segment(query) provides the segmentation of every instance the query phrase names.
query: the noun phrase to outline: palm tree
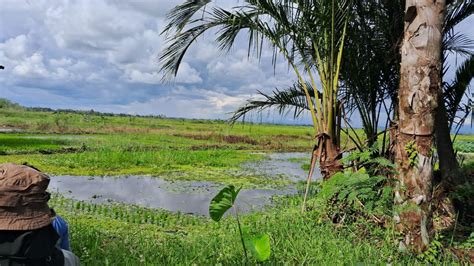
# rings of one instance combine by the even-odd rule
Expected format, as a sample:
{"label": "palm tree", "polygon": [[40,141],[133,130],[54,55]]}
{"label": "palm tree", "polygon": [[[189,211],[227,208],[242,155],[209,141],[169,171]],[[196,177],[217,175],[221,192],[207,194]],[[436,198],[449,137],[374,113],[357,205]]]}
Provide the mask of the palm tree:
{"label": "palm tree", "polygon": [[[383,117],[394,117],[396,108],[399,77],[400,56],[398,47],[403,33],[403,7],[401,1],[369,1],[355,1],[351,7],[351,17],[347,25],[347,33],[340,74],[341,83],[338,98],[344,102],[344,114],[348,115],[347,120],[353,113],[358,113],[361,119],[366,138],[361,140],[356,134],[350,134],[352,124],[348,121],[344,121],[348,128],[342,129],[360,151],[367,146],[371,147],[380,135],[379,125]],[[260,112],[271,107],[276,107],[281,114],[291,110],[296,117],[309,110],[302,100],[302,89],[298,83],[288,88],[277,88],[271,94],[260,93],[264,100],[250,100],[235,112],[233,120],[243,117],[248,113],[254,111]],[[381,150],[381,154],[390,147],[385,144],[388,139],[387,130],[385,130]],[[390,118],[384,121],[386,129],[390,126]],[[346,120],[346,115],[341,116]]]}
{"label": "palm tree", "polygon": [[445,10],[445,1],[419,0],[406,0],[404,37],[401,48],[401,62],[398,112],[399,118],[396,152],[397,175],[398,183],[395,192],[395,201],[398,211],[395,217],[397,227],[405,239],[399,243],[401,247],[406,247],[417,252],[422,252],[428,248],[433,231],[432,220],[431,200],[433,176],[434,152],[435,111],[438,105],[438,97],[442,87],[442,47],[443,25]]}
{"label": "palm tree", "polygon": [[[297,84],[302,90],[307,108],[310,112],[316,138],[316,143],[313,154],[312,169],[318,157],[322,175],[326,179],[342,169],[342,164],[338,161],[341,157],[340,144],[341,104],[338,99],[339,77],[346,31],[349,5],[347,1],[321,0],[246,0],[242,6],[235,8],[230,11],[218,7],[206,8],[211,1],[207,0],[190,0],[176,7],[168,14],[169,23],[163,32],[168,36],[169,45],[165,48],[160,58],[165,78],[176,75],[182,59],[190,45],[200,36],[211,29],[217,29],[217,36],[216,41],[221,49],[228,51],[232,46],[238,33],[247,31],[249,38],[249,52],[255,49],[257,57],[261,56],[264,40],[272,46],[275,59],[279,55],[283,56],[298,78]],[[321,86],[321,91],[317,90],[315,75],[320,76]],[[305,76],[309,77],[309,81],[305,80]]]}

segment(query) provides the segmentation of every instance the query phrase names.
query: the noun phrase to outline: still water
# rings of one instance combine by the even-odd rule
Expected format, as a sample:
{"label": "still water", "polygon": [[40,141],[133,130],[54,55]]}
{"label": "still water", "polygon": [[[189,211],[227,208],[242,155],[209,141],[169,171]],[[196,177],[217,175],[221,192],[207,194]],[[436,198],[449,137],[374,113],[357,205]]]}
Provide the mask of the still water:
{"label": "still water", "polygon": [[[189,181],[170,181],[155,177],[139,176],[111,177],[65,176],[52,176],[49,188],[51,192],[58,192],[67,197],[96,203],[118,202],[154,208],[159,208],[175,212],[187,213],[207,216],[209,203],[213,197],[224,185],[211,182]],[[266,155],[267,158],[258,162],[247,163],[243,165],[244,170],[269,177],[287,178],[294,182],[306,179],[307,173],[300,167],[310,155],[305,153],[275,153]],[[271,200],[274,195],[285,195],[298,193],[293,184],[283,189],[243,189],[240,193],[236,204],[240,211],[247,212],[260,209],[267,205],[271,204]],[[320,178],[316,174],[313,179]]]}

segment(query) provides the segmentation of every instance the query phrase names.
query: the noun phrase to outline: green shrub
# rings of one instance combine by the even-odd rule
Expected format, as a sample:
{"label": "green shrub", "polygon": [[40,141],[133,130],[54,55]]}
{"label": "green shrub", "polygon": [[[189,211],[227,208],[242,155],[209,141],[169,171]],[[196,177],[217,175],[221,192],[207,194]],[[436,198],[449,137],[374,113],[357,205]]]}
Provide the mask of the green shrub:
{"label": "green shrub", "polygon": [[378,148],[378,143],[376,142],[372,147],[364,149],[363,151],[355,151],[344,157],[341,161],[348,167],[354,168],[359,171],[366,172],[371,175],[380,175],[387,176],[395,174],[395,165],[389,160],[383,157],[378,156],[379,149]]}
{"label": "green shrub", "polygon": [[391,216],[391,212],[393,203],[393,188],[390,177],[394,174],[395,165],[385,158],[375,156],[377,153],[377,143],[374,146],[361,152],[354,152],[345,157],[342,161],[347,165],[352,166],[352,170],[356,169],[356,172],[348,171],[336,174],[328,180],[322,183],[320,191],[316,196],[315,201],[318,209],[323,211],[323,215],[336,223],[351,222],[355,221],[359,217],[364,217],[379,223],[386,217]]}
{"label": "green shrub", "polygon": [[345,173],[339,173],[335,175],[330,179],[322,184],[322,188],[316,198],[317,209],[323,210],[325,216],[334,222],[338,223],[355,221],[358,216],[374,219],[378,222],[382,219],[378,217],[388,216],[391,214],[393,198],[393,192],[392,187],[387,185],[390,180],[384,176],[370,176],[369,174],[360,172],[350,173]]}

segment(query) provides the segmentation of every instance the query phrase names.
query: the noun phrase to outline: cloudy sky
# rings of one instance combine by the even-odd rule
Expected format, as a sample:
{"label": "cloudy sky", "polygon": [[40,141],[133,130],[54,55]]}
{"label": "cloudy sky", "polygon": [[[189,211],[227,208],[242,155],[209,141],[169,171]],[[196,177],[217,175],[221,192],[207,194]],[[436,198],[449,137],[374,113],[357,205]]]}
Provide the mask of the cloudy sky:
{"label": "cloudy sky", "polygon": [[[165,43],[160,33],[165,23],[165,16],[168,11],[183,0],[23,0],[0,0],[0,63],[7,68],[0,72],[0,96],[27,106],[38,106],[56,108],[69,108],[133,114],[161,114],[171,117],[210,118],[228,118],[231,111],[255,94],[257,89],[267,91],[290,84],[295,79],[284,63],[278,64],[275,70],[271,65],[271,54],[265,54],[260,62],[247,58],[246,43],[241,39],[228,55],[218,51],[212,42],[214,36],[208,35],[198,41],[186,56],[176,79],[173,83],[163,85],[160,81],[158,56]],[[457,29],[474,37],[469,25],[474,25],[472,16]],[[219,0],[218,3],[235,4],[237,0]],[[285,122],[274,116],[270,116],[270,122]]]}

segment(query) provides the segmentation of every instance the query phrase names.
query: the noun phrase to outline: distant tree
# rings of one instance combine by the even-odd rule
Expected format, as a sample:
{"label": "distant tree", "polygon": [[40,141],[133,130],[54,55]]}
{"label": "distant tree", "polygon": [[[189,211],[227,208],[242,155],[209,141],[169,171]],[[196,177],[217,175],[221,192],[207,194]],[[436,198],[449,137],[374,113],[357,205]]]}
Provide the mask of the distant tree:
{"label": "distant tree", "polygon": [[23,109],[23,107],[17,103],[15,103],[9,100],[4,98],[0,98],[0,109]]}

